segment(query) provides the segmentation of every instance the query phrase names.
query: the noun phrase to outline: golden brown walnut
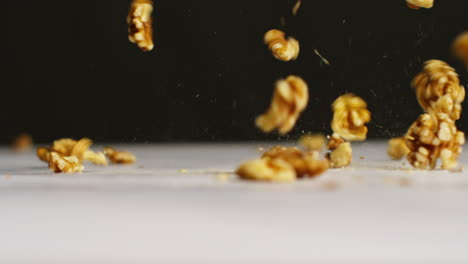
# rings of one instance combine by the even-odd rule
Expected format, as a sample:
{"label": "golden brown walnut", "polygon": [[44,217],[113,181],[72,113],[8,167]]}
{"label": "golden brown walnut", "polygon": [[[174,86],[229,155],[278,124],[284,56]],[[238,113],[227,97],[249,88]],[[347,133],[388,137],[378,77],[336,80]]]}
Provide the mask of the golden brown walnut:
{"label": "golden brown walnut", "polygon": [[340,144],[344,143],[345,141],[339,134],[335,133],[333,133],[329,138],[328,140],[327,147],[329,150],[333,150],[337,148]]}
{"label": "golden brown walnut", "polygon": [[105,155],[107,156],[112,163],[123,164],[130,164],[135,162],[136,161],[136,157],[130,152],[126,151],[122,151],[116,150],[110,147],[105,147],[104,150]]}
{"label": "golden brown walnut", "polygon": [[273,56],[279,60],[286,61],[294,60],[298,57],[300,49],[298,41],[292,37],[285,38],[285,33],[280,30],[274,29],[268,31],[264,36],[264,43],[268,45],[268,47],[272,52]]}
{"label": "golden brown walnut", "polygon": [[324,135],[320,134],[307,134],[302,136],[301,136],[299,140],[299,145],[305,149],[309,151],[321,151],[323,148],[325,144],[326,139],[325,139]]}
{"label": "golden brown walnut", "polygon": [[12,142],[12,146],[15,151],[22,152],[27,150],[31,148],[33,143],[32,136],[28,134],[22,133],[24,134],[19,134]]}
{"label": "golden brown walnut", "polygon": [[302,151],[294,147],[275,146],[270,149],[263,154],[262,158],[281,159],[292,165],[295,170],[298,177],[305,177],[303,176],[313,177],[322,173],[328,169],[328,164],[327,160],[319,160],[319,153],[315,151]]}
{"label": "golden brown walnut", "polygon": [[284,80],[277,81],[272,101],[270,106],[267,112],[257,117],[256,124],[263,132],[270,132],[276,128],[277,128],[280,134],[285,134],[293,128],[300,114],[305,108],[308,102],[308,87],[304,80],[299,77],[291,75]]}
{"label": "golden brown walnut", "polygon": [[265,158],[257,159],[246,162],[240,165],[236,172],[242,179],[264,181],[286,182],[290,182],[296,180],[296,173],[293,167],[287,162],[281,159],[272,159],[267,157]]}
{"label": "golden brown walnut", "polygon": [[364,125],[371,121],[371,115],[366,103],[363,99],[353,94],[346,94],[337,98],[334,102],[332,106],[334,114],[333,119],[331,124],[333,131],[348,141],[361,141],[366,139],[368,128]]}
{"label": "golden brown walnut", "polygon": [[405,141],[403,137],[399,137],[397,138],[393,138],[388,141],[388,147],[387,152],[390,157],[395,160],[400,160],[407,155],[410,151],[409,149],[406,145]]}
{"label": "golden brown walnut", "polygon": [[425,8],[429,8],[433,7],[433,4],[434,0],[406,0],[408,6],[413,9]]}
{"label": "golden brown walnut", "polygon": [[154,48],[153,39],[152,21],[153,1],[151,0],[133,0],[133,1],[130,7],[129,13],[127,18],[128,30],[129,35],[127,36],[132,43],[136,43],[141,50],[146,51],[150,51]]}
{"label": "golden brown walnut", "polygon": [[466,31],[457,36],[452,46],[452,50],[455,56],[459,58],[462,62],[463,61],[466,66],[468,66],[468,31]]}
{"label": "golden brown walnut", "polygon": [[49,165],[49,168],[56,173],[62,173],[60,172],[69,173],[73,173],[80,172],[85,168],[81,164],[79,160],[76,156],[71,156],[65,157],[58,153],[54,151],[49,152],[50,157],[48,161]]}
{"label": "golden brown walnut", "polygon": [[445,113],[449,115],[451,119],[457,120],[460,118],[461,110],[461,104],[465,97],[465,89],[460,84],[458,76],[454,69],[444,62],[439,60],[430,60],[425,62],[423,71],[420,73],[413,79],[412,84],[415,90],[418,101],[421,106],[426,112]]}
{"label": "golden brown walnut", "polygon": [[346,142],[339,144],[337,148],[333,150],[329,156],[329,159],[330,167],[335,168],[340,168],[345,167],[350,165],[352,160],[352,151],[350,142]]}

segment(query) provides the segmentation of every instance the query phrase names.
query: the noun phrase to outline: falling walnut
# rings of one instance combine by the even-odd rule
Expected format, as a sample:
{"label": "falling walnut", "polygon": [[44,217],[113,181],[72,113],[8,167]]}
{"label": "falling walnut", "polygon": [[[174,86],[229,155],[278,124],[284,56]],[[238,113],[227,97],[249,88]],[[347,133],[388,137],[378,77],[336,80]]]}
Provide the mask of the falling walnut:
{"label": "falling walnut", "polygon": [[331,126],[334,132],[338,134],[345,139],[349,141],[361,141],[366,140],[368,129],[365,124],[371,121],[371,115],[366,103],[363,99],[353,94],[346,94],[339,97],[334,101],[332,106],[334,114]]}
{"label": "falling walnut", "polygon": [[461,60],[468,68],[468,31],[461,33],[454,41],[453,45],[452,46],[452,50],[455,56]]}
{"label": "falling walnut", "polygon": [[405,141],[403,137],[399,137],[397,138],[393,138],[388,141],[388,147],[387,152],[390,157],[395,160],[400,160],[407,155],[410,151],[409,149],[406,145]]}
{"label": "falling walnut", "polygon": [[105,155],[107,156],[112,163],[121,164],[130,164],[135,162],[137,157],[130,152],[126,151],[122,151],[116,150],[110,147],[105,147],[104,150]]}
{"label": "falling walnut", "polygon": [[152,22],[153,0],[133,0],[129,12],[127,19],[128,27],[128,38],[132,43],[136,43],[141,50],[146,51],[151,51],[154,46],[153,42],[152,29]]}
{"label": "falling walnut", "polygon": [[413,9],[428,8],[434,7],[433,6],[434,0],[406,0],[407,6]]}
{"label": "falling walnut", "polygon": [[264,36],[264,43],[268,45],[268,47],[272,52],[273,56],[279,60],[285,61],[285,62],[297,59],[300,49],[298,41],[292,37],[285,38],[285,33],[280,30],[274,29],[268,31]]}
{"label": "falling walnut", "polygon": [[284,80],[279,80],[276,84],[276,86],[271,104],[267,112],[256,118],[256,124],[263,132],[270,132],[277,128],[280,134],[285,134],[293,128],[300,114],[305,108],[308,102],[308,87],[304,80],[299,77],[291,75]]}

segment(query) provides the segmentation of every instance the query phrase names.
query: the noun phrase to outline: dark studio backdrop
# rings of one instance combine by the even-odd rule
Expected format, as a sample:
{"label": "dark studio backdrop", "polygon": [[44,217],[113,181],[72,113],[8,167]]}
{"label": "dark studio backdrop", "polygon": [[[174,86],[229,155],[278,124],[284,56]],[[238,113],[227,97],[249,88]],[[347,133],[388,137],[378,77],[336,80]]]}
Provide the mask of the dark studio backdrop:
{"label": "dark studio backdrop", "polygon": [[[294,1],[249,0],[155,1],[154,22],[155,51],[144,53],[127,40],[126,17],[130,0],[98,0],[42,1],[24,0],[4,2],[4,42],[7,46],[3,50],[2,102],[0,106],[0,140],[6,142],[19,132],[30,132],[38,142],[46,142],[61,137],[90,137],[98,141],[121,141],[125,142],[215,140],[259,140],[283,138],[295,139],[303,132],[330,132],[329,124],[332,115],[330,105],[336,97],[346,92],[356,93],[367,101],[373,117],[369,137],[388,137],[402,134],[421,112],[410,85],[411,78],[419,71],[424,61],[430,59],[442,59],[456,68],[464,85],[468,82],[464,67],[451,55],[449,47],[455,36],[468,28],[468,0],[435,0],[434,9],[417,11],[407,8],[404,0],[358,0],[352,1],[304,0],[297,16],[293,17],[291,11]],[[307,109],[302,115],[293,131],[286,137],[261,133],[254,125],[254,118],[268,108],[275,81],[290,74],[300,75],[309,83],[311,98]],[[275,60],[262,42],[263,34],[271,28],[281,28],[301,42],[301,52],[297,61],[286,63]],[[313,52],[315,48],[332,63],[328,66]],[[462,130],[467,128],[465,115],[458,123]],[[280,26],[280,16],[285,16],[286,27]]]}

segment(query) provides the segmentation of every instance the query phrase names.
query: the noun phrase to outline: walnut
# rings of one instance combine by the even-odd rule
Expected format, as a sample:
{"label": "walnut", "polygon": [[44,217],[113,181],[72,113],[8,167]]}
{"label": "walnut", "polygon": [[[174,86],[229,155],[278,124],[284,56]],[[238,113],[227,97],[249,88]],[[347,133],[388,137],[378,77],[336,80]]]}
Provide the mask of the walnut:
{"label": "walnut", "polygon": [[49,153],[50,157],[48,161],[49,165],[49,168],[56,173],[64,172],[65,173],[71,173],[80,172],[85,168],[81,164],[79,160],[76,156],[71,156],[65,157],[58,153],[59,152],[52,151]]}
{"label": "walnut", "polygon": [[388,141],[388,147],[387,152],[390,157],[395,160],[400,160],[407,155],[410,151],[408,147],[407,147],[403,137],[398,137],[400,138],[393,138]]}
{"label": "walnut", "polygon": [[109,158],[112,163],[123,164],[128,164],[133,163],[136,161],[136,157],[131,152],[125,151],[119,151],[114,149],[110,147],[105,147],[104,150],[105,155]]}
{"label": "walnut", "polygon": [[340,144],[344,143],[345,141],[339,134],[335,133],[333,133],[328,139],[327,147],[329,150],[333,150],[337,148]]}
{"label": "walnut", "polygon": [[[448,114],[452,119],[457,120],[460,118],[461,110],[461,104],[465,97],[465,89],[460,84],[458,76],[454,69],[444,62],[439,60],[430,60],[425,62],[423,71],[414,78],[411,85],[414,87],[418,101],[422,108],[427,112],[433,112],[438,113],[442,112]],[[433,109],[437,107],[438,109]]]}
{"label": "walnut", "polygon": [[371,117],[370,112],[367,108],[366,102],[361,98],[352,94],[346,94],[337,98],[332,105],[334,114],[333,119],[331,124],[333,131],[348,141],[361,141],[366,139],[368,130],[365,124],[371,121]]}
{"label": "walnut", "polygon": [[257,117],[256,122],[257,127],[258,127],[265,132],[270,132],[277,127],[280,134],[284,134],[290,131],[294,126],[300,114],[305,108],[308,102],[308,87],[304,80],[299,77],[291,75],[284,80],[277,81],[276,86],[271,104],[267,112]]}
{"label": "walnut", "polygon": [[305,149],[311,151],[321,151],[323,148],[325,144],[325,137],[321,134],[307,134],[300,137],[299,141],[299,145]]}
{"label": "walnut", "polygon": [[468,31],[461,33],[454,41],[454,42],[452,46],[452,50],[455,55],[456,56],[468,66]]}
{"label": "walnut", "polygon": [[129,36],[128,34],[129,39],[132,43],[136,43],[141,50],[146,51],[151,51],[154,46],[153,42],[152,29],[152,22],[153,0],[133,0],[129,12],[127,19]]}
{"label": "walnut", "polygon": [[434,0],[406,0],[407,4],[410,8],[416,9],[423,8],[429,8],[433,7],[433,4]]}
{"label": "walnut", "polygon": [[294,147],[289,147],[275,146],[270,149],[263,154],[262,158],[280,159],[285,161],[292,165],[295,170],[298,177],[302,177],[306,176],[312,177],[318,175],[322,173],[328,169],[328,164],[327,160],[319,160],[319,153],[315,151],[302,151]]}
{"label": "walnut", "polygon": [[337,148],[333,150],[329,156],[329,159],[330,167],[335,168],[340,168],[345,167],[350,165],[352,160],[352,151],[350,142],[346,142],[339,144]]}
{"label": "walnut", "polygon": [[12,147],[15,151],[22,152],[27,150],[31,148],[33,143],[33,141],[31,135],[23,133],[24,134],[19,134],[12,142]]}
{"label": "walnut", "polygon": [[268,45],[268,47],[272,52],[274,57],[279,60],[286,61],[294,60],[298,57],[300,49],[298,41],[292,37],[285,38],[285,33],[277,29],[273,29],[269,31],[264,35],[264,43]]}
{"label": "walnut", "polygon": [[294,181],[296,178],[296,173],[293,167],[287,162],[281,159],[274,159],[266,157],[265,158],[257,159],[250,161],[244,163],[240,165],[236,172],[242,179],[254,180],[265,181],[288,182]]}

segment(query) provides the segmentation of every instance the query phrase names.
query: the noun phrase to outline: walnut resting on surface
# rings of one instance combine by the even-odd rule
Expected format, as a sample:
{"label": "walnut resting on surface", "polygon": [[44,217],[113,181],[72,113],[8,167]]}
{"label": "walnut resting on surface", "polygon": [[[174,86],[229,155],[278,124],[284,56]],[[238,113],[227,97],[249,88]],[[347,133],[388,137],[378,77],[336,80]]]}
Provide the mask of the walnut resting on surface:
{"label": "walnut resting on surface", "polygon": [[387,152],[390,157],[395,160],[400,160],[407,155],[410,151],[406,145],[406,144],[403,137],[398,137],[400,138],[393,138],[388,141],[388,147]]}
{"label": "walnut resting on surface", "polygon": [[150,51],[154,48],[152,32],[152,22],[153,0],[133,0],[129,12],[127,19],[128,29],[128,38],[132,43],[136,43],[141,50],[146,51]]}
{"label": "walnut resting on surface", "polygon": [[299,77],[291,75],[284,80],[277,81],[272,101],[267,112],[257,117],[256,124],[263,132],[270,132],[277,127],[280,134],[285,134],[293,128],[300,114],[305,108],[307,105],[309,96],[308,93],[308,87],[304,80]]}
{"label": "walnut resting on surface", "polygon": [[60,172],[68,173],[72,173],[81,172],[84,168],[76,156],[71,156],[65,157],[58,153],[52,150],[49,154],[50,157],[48,161],[49,165],[49,168],[56,173],[62,173]]}
{"label": "walnut resting on surface", "polygon": [[121,164],[130,164],[135,162],[136,161],[136,157],[131,152],[125,151],[120,151],[109,147],[105,147],[104,150],[105,155],[107,156],[112,163]]}
{"label": "walnut resting on surface", "polygon": [[468,31],[462,33],[455,39],[453,44],[452,46],[452,50],[455,56],[458,57],[468,68]]}
{"label": "walnut resting on surface", "polygon": [[410,8],[416,9],[423,8],[429,8],[433,7],[433,4],[434,0],[406,0],[407,4]]}
{"label": "walnut resting on surface", "polygon": [[285,33],[280,30],[274,29],[268,31],[264,36],[264,43],[268,45],[268,47],[272,52],[273,56],[279,60],[286,61],[294,60],[298,57],[300,49],[299,42],[295,39],[291,37],[285,38]]}
{"label": "walnut resting on surface", "polygon": [[242,179],[253,180],[265,181],[288,182],[294,181],[296,178],[296,173],[293,167],[287,162],[281,159],[274,159],[266,157],[265,158],[257,159],[250,161],[244,163],[240,165],[236,172]]}
{"label": "walnut resting on surface", "polygon": [[371,117],[370,112],[367,108],[366,102],[361,98],[352,94],[346,94],[339,97],[333,102],[332,106],[334,114],[331,126],[334,132],[338,134],[345,139],[349,141],[361,141],[366,139],[368,130],[365,124],[371,121]]}

